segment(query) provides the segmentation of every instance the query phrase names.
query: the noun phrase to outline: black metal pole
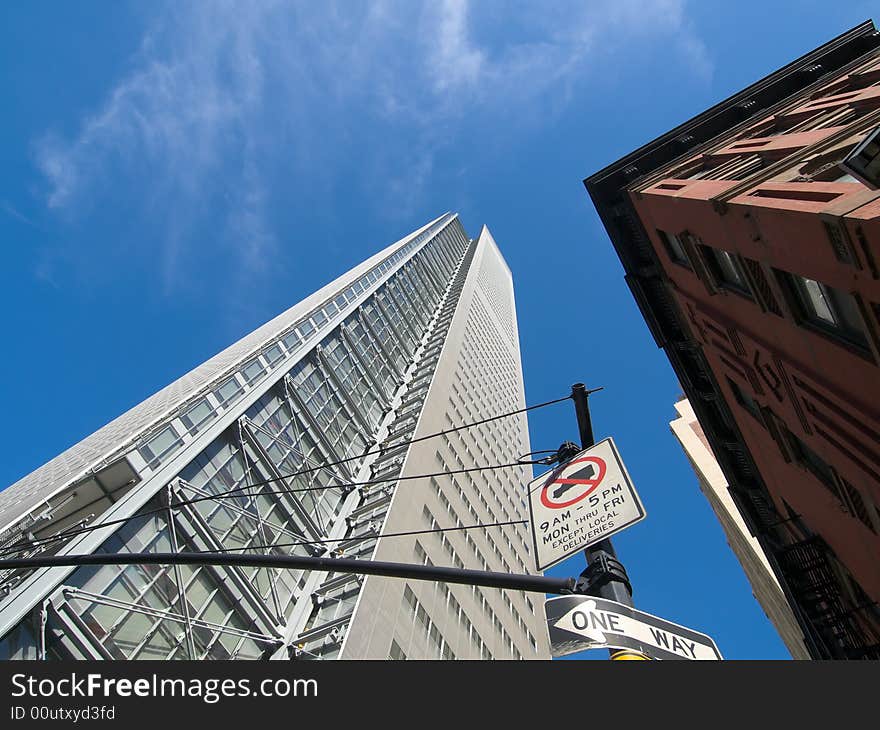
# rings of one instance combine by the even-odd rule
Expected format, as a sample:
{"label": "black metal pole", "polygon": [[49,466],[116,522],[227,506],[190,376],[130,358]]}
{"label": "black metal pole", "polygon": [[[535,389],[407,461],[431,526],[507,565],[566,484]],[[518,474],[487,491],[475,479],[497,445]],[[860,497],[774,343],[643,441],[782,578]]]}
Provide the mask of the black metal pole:
{"label": "black metal pole", "polygon": [[[623,564],[619,560],[609,537],[583,550],[588,565],[579,582],[578,592],[583,592],[633,607],[632,588]],[[583,383],[574,383],[572,387],[572,397],[575,407],[582,450],[595,444],[588,401],[589,393]],[[624,652],[617,650],[609,650],[612,659],[645,659],[646,657],[637,652]]]}
{"label": "black metal pole", "polygon": [[134,553],[69,555],[0,559],[0,569],[23,569],[49,567],[95,565],[203,565],[287,568],[343,573],[352,573],[444,582],[541,593],[572,594],[577,584],[574,578],[561,578],[496,572],[356,559],[282,555],[180,552],[176,553]]}

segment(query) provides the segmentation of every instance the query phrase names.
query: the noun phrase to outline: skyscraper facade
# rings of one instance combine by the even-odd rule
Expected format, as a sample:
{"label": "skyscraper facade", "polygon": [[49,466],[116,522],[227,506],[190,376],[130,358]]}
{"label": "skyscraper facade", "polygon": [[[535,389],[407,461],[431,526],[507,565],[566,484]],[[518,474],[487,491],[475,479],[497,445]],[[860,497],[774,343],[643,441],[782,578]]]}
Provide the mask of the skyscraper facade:
{"label": "skyscraper facade", "polygon": [[880,658],[880,410],[880,193],[876,173],[880,119],[880,35],[868,20],[590,176],[585,183],[626,270],[626,280],[656,340],[669,357],[749,529],[760,542],[802,632],[807,650],[816,658]]}
{"label": "skyscraper facade", "polygon": [[[525,415],[515,415],[410,444],[415,438],[523,408],[524,394],[511,274],[487,228],[469,240],[456,214],[445,214],[359,265],[0,493],[0,554],[221,551],[370,558],[528,573],[528,541],[522,524],[434,533],[432,529],[523,520],[526,467],[444,474],[470,467],[509,464],[530,450]],[[310,571],[204,566],[105,566],[8,571],[0,576],[0,658],[302,659],[359,658],[548,658],[549,650],[539,597],[509,591]],[[422,534],[381,537],[404,531]]]}

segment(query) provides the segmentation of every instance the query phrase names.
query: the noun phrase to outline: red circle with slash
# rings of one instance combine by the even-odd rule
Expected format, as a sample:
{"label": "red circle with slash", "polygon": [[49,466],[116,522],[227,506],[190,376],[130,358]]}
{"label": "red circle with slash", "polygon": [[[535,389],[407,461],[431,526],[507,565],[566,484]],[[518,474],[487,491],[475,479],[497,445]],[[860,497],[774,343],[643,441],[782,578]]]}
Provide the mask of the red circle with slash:
{"label": "red circle with slash", "polygon": [[[587,462],[595,465],[598,470],[598,474],[589,478],[559,478],[552,476],[542,489],[540,497],[542,505],[551,509],[561,509],[572,505],[584,499],[598,487],[606,473],[606,464],[604,460],[595,456],[586,456],[567,463],[557,474],[567,471],[574,465]],[[577,489],[577,496],[564,502],[555,502],[550,500],[560,497],[564,492]],[[584,469],[580,469],[570,473],[576,474]],[[553,494],[549,494],[551,487],[554,487]],[[587,487],[581,491],[580,487]]]}

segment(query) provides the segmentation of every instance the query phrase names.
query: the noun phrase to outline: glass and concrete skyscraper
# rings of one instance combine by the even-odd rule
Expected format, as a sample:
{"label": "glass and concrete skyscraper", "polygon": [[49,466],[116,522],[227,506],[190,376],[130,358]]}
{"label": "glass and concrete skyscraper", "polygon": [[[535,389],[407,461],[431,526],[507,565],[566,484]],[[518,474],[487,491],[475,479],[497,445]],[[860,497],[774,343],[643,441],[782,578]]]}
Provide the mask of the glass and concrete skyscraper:
{"label": "glass and concrete skyscraper", "polygon": [[[305,555],[334,555],[529,573],[528,543],[524,525],[390,537],[384,534],[524,519],[526,466],[411,479],[401,477],[509,463],[530,450],[525,416],[521,414],[410,444],[411,440],[525,406],[511,274],[487,228],[469,240],[456,214],[445,214],[359,265],[0,493],[0,553],[22,555],[44,553],[223,551]],[[0,572],[0,658],[523,658],[549,658],[540,596],[511,591],[324,572],[208,566],[93,566]]]}

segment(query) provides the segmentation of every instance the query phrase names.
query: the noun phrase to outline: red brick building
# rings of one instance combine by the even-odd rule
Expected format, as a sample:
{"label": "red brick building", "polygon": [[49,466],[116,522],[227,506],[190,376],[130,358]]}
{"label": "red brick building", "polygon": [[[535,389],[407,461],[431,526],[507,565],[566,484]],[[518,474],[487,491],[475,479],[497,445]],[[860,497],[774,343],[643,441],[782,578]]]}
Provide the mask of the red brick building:
{"label": "red brick building", "polygon": [[880,289],[880,193],[846,172],[839,163],[880,124],[880,35],[868,21],[756,83],[585,180],[585,184],[624,265],[629,286],[659,346],[666,351],[727,478],[739,510],[765,550],[802,629],[807,648],[815,658],[880,658]]}

